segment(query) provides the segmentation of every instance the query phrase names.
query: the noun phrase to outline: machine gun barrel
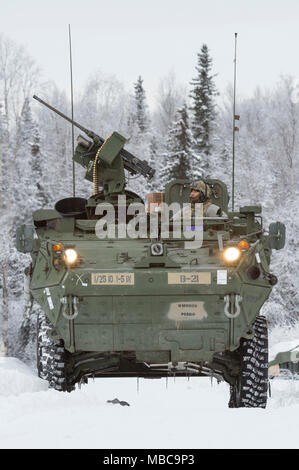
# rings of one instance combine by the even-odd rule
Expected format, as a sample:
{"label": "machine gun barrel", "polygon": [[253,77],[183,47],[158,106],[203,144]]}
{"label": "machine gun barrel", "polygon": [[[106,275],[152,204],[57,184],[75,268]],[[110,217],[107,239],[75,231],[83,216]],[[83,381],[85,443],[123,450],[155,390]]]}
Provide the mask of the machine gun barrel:
{"label": "machine gun barrel", "polygon": [[98,135],[91,131],[85,128],[81,125],[75,121],[74,121],[63,113],[47,103],[40,98],[35,95],[32,97],[44,105],[54,112],[62,117],[66,120],[74,125],[85,133],[97,143],[102,144],[104,141],[104,139],[101,139]]}
{"label": "machine gun barrel", "polygon": [[[155,170],[149,166],[145,160],[141,160],[123,148],[120,153],[120,154],[123,159],[124,163],[124,167],[132,174],[140,174],[150,179],[154,176]],[[96,145],[101,145],[104,143],[104,139],[99,136],[92,131],[89,130],[67,116],[63,113],[47,103],[36,95],[32,97],[66,120],[78,128],[82,131],[89,137],[93,140]]]}

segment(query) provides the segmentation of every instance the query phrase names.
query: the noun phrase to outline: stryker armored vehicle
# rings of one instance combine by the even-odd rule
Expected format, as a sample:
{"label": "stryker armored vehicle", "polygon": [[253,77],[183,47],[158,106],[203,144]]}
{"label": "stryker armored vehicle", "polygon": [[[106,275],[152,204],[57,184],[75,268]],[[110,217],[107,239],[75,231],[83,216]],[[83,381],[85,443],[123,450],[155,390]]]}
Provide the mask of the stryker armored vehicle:
{"label": "stryker armored vehicle", "polygon": [[269,378],[279,377],[284,378],[295,378],[299,379],[299,344],[289,350],[283,352],[279,352],[274,358],[273,360],[269,362]]}
{"label": "stryker armored vehicle", "polygon": [[[88,200],[72,197],[58,201],[53,209],[36,210],[33,214],[34,227],[22,226],[17,229],[16,243],[19,251],[31,254],[32,262],[27,271],[32,296],[41,308],[38,323],[37,365],[39,376],[49,381],[51,387],[63,391],[72,391],[77,383],[86,382],[91,377],[133,377],[156,378],[172,376],[214,376],[218,381],[225,380],[230,386],[229,407],[266,407],[268,380],[268,354],[267,321],[259,313],[277,279],[269,270],[271,250],[284,248],[285,226],[279,222],[271,224],[268,233],[263,226],[260,206],[245,206],[234,212],[228,212],[228,189],[222,181],[214,179],[205,180],[211,190],[211,200],[223,210],[223,217],[202,217],[200,226],[192,217],[188,238],[185,233],[178,235],[176,229],[177,219],[170,218],[168,234],[162,227],[162,210],[153,214],[146,212],[141,197],[125,188],[125,171],[151,178],[154,172],[148,165],[124,149],[125,139],[116,131],[105,141],[36,97],[40,101],[82,130],[90,139],[79,135],[74,160],[86,168],[86,178],[94,184],[94,193]],[[188,203],[192,182],[185,180],[175,180],[166,185],[164,200],[166,205]],[[143,229],[136,236],[127,234],[125,229],[135,220],[129,207],[132,202],[144,208],[144,212],[135,227],[143,224],[153,215],[157,225],[155,230]],[[107,236],[103,238],[96,228],[111,206],[115,211],[115,220],[106,223]],[[201,243],[190,240],[189,234],[201,231]],[[118,236],[113,235],[118,228]]]}

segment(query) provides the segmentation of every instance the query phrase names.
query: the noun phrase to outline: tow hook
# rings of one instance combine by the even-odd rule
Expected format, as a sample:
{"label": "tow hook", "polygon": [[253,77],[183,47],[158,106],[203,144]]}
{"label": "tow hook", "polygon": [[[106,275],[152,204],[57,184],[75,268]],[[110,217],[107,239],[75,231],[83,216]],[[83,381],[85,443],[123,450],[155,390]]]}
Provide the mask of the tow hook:
{"label": "tow hook", "polygon": [[278,278],[273,274],[269,273],[265,273],[265,278],[269,281],[270,285],[274,286],[275,285],[277,284],[278,280]]}
{"label": "tow hook", "polygon": [[65,296],[60,299],[63,306],[62,313],[63,317],[68,320],[73,320],[78,316],[79,312],[78,308],[79,298],[75,296]]}
{"label": "tow hook", "polygon": [[237,318],[239,315],[241,310],[240,305],[242,301],[242,299],[241,295],[235,294],[229,294],[224,297],[225,306],[224,308],[224,312],[227,317],[231,319]]}

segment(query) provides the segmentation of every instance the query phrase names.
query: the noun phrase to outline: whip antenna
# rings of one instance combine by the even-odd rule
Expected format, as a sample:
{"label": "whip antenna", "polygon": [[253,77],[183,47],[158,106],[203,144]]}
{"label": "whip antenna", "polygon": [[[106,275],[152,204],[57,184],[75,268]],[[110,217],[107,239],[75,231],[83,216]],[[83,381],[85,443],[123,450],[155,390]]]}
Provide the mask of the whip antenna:
{"label": "whip antenna", "polygon": [[[71,36],[71,27],[69,23],[69,43],[70,63],[70,74],[71,94],[71,116],[72,122],[74,119],[74,115],[73,96],[73,82],[72,61],[72,57]],[[75,172],[74,151],[74,124],[72,123],[72,169],[73,189],[73,197],[75,197]]]}
{"label": "whip antenna", "polygon": [[232,164],[232,211],[234,211],[234,195],[235,173],[235,132],[240,130],[238,126],[237,128],[235,121],[240,119],[240,116],[235,114],[236,98],[236,68],[237,58],[236,54],[237,48],[237,33],[235,33],[235,43],[234,64],[234,82],[233,103],[233,134],[232,151],[232,155],[233,159]]}

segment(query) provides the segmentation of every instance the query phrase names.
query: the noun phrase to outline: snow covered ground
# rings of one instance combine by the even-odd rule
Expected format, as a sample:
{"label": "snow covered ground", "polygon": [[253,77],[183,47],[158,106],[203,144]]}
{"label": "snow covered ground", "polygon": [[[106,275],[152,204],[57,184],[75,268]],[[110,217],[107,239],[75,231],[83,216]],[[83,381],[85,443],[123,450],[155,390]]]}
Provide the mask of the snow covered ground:
{"label": "snow covered ground", "polygon": [[[36,376],[29,368],[17,359],[1,357],[0,362],[0,448],[175,448],[298,448],[299,396],[299,380],[287,380],[275,379],[272,383],[272,396],[266,409],[229,409],[227,405],[229,392],[227,384],[214,382],[212,388],[210,379],[202,378],[192,378],[188,381],[184,378],[168,379],[167,389],[165,379],[157,380],[140,380],[138,393],[136,379],[97,379],[70,394],[66,394],[47,389],[47,384]],[[127,401],[131,406],[112,405],[106,401],[115,398]]]}

